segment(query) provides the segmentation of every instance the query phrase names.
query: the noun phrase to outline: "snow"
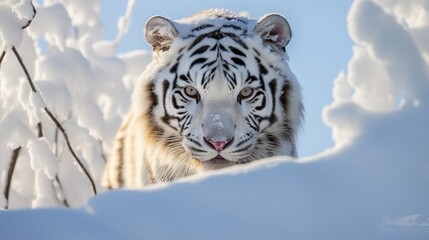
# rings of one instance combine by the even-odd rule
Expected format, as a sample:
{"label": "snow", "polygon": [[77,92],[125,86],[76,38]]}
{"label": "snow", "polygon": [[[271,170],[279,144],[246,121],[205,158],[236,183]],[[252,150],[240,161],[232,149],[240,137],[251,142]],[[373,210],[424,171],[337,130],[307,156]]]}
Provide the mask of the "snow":
{"label": "snow", "polygon": [[[29,141],[27,146],[30,157],[30,161],[32,169],[36,170],[42,170],[49,179],[53,179],[57,170],[57,162],[52,152],[51,147],[47,139],[43,137],[32,141]],[[40,156],[45,156],[42,158],[38,157]]]}
{"label": "snow", "polygon": [[[29,26],[28,31],[21,31],[21,15],[9,9],[22,9],[24,16],[29,8],[27,1],[8,1],[0,4],[0,18],[8,18],[9,22],[0,21],[0,50],[16,45],[41,95],[32,95],[26,79],[12,52],[8,50],[0,69],[0,188],[3,194],[12,151],[22,145],[15,170],[9,200],[0,194],[0,206],[15,210],[0,211],[0,239],[132,239],[429,239],[429,149],[426,145],[429,141],[429,45],[426,40],[429,33],[429,12],[427,1],[356,0],[351,7],[347,21],[350,34],[355,44],[347,69],[340,72],[334,81],[333,92],[334,101],[324,109],[323,116],[325,123],[332,128],[335,147],[310,157],[298,159],[279,157],[259,161],[248,165],[212,172],[141,190],[120,190],[104,192],[94,197],[87,179],[79,169],[70,154],[62,136],[40,108],[46,105],[56,115],[68,134],[75,150],[95,180],[100,180],[106,151],[111,148],[115,132],[128,108],[130,93],[139,74],[149,62],[150,53],[140,50],[116,56],[110,44],[100,37],[101,27],[98,18],[98,1],[66,1],[62,4],[52,5],[50,0],[43,6],[36,6],[38,12],[56,10],[67,11],[69,15],[39,15],[41,23],[55,16],[60,20],[52,25]],[[131,12],[134,1],[129,1],[126,13],[118,25],[118,37],[125,33]],[[47,49],[43,50],[39,47],[40,39],[48,41]],[[40,121],[44,137],[39,137],[36,124]],[[78,36],[69,31],[72,26],[79,30]],[[65,205],[64,200],[72,209],[59,208]]]}
{"label": "snow", "polygon": [[37,8],[37,16],[28,28],[31,36],[35,38],[39,38],[43,37],[48,43],[56,46],[61,49],[65,49],[65,42],[69,33],[71,25],[71,20],[66,10],[62,5],[57,4],[41,8]]}
{"label": "snow", "polygon": [[21,42],[22,36],[22,32],[19,30],[15,30],[21,28],[22,24],[19,20],[15,13],[9,5],[0,4],[0,44],[1,42],[0,48],[3,49],[11,47],[11,45],[17,45]]}

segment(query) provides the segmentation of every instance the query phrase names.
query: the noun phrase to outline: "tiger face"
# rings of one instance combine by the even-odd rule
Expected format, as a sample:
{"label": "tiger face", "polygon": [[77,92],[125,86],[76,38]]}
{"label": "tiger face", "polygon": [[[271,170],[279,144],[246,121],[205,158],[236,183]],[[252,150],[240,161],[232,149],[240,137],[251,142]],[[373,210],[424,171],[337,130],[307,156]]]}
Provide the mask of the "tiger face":
{"label": "tiger face", "polygon": [[240,164],[275,155],[295,155],[295,134],[302,117],[302,105],[299,85],[287,64],[285,48],[291,38],[291,31],[287,20],[278,14],[271,14],[256,22],[236,16],[214,15],[205,22],[201,21],[197,24],[190,24],[185,21],[174,22],[162,17],[154,17],[147,22],[145,32],[147,40],[153,46],[155,63],[147,67],[151,69],[151,78],[145,82],[143,89],[151,92],[151,107],[147,114],[153,124],[156,137],[166,143],[179,156],[188,155],[205,169],[216,169],[236,164]]}

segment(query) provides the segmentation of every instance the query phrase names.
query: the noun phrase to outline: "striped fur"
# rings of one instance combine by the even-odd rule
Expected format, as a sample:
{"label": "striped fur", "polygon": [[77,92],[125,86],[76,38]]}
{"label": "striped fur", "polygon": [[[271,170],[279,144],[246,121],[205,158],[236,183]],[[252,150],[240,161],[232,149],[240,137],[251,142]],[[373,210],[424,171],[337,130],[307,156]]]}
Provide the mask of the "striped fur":
{"label": "striped fur", "polygon": [[303,108],[299,84],[289,68],[285,48],[291,37],[289,25],[282,16],[275,14],[268,15],[257,21],[239,16],[232,12],[221,10],[209,10],[184,20],[172,21],[162,17],[153,17],[147,22],[145,32],[146,38],[153,47],[153,60],[142,75],[133,94],[132,106],[117,134],[115,145],[104,172],[103,185],[108,188],[128,187],[137,188],[160,182],[165,182],[207,170],[245,163],[271,156],[284,155],[296,156],[296,134],[303,117]]}

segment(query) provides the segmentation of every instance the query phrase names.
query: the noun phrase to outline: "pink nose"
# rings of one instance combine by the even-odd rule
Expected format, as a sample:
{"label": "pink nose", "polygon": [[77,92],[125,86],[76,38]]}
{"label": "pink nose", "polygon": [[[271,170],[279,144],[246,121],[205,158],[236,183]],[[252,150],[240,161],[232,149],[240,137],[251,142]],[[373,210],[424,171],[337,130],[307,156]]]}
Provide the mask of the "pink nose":
{"label": "pink nose", "polygon": [[213,146],[216,151],[220,151],[224,149],[227,144],[231,142],[232,139],[227,139],[223,141],[215,141],[211,139],[207,139],[209,140],[206,140],[209,144]]}

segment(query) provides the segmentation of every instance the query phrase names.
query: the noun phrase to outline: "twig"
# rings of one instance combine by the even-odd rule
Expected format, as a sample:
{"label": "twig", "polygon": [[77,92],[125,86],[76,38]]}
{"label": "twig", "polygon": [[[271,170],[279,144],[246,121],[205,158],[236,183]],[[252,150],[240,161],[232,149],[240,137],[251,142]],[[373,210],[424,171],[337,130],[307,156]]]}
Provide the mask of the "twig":
{"label": "twig", "polygon": [[39,122],[37,124],[38,134],[38,138],[39,138],[43,137],[42,124],[43,123]]}
{"label": "twig", "polygon": [[13,150],[11,162],[10,162],[7,176],[6,185],[4,192],[5,197],[7,202],[5,208],[5,209],[9,209],[8,208],[9,197],[12,180],[13,175],[16,164],[21,148],[21,146],[19,146],[19,147]]}
{"label": "twig", "polygon": [[25,25],[20,28],[23,29],[24,29],[28,27],[34,19],[36,14],[36,10],[32,2],[32,1],[30,2],[32,7],[33,13],[33,15],[31,19],[29,20],[28,21]]}
{"label": "twig", "polygon": [[100,139],[99,142],[101,152],[101,156],[104,161],[105,164],[107,162],[106,157],[105,153],[104,155],[103,147],[103,143]]}
{"label": "twig", "polygon": [[[64,195],[64,193],[61,182],[60,181],[58,175],[58,171],[55,178],[55,180],[58,185],[58,189],[56,189],[54,182],[53,180],[53,183],[52,181],[54,190],[59,191]],[[43,131],[42,124],[40,121],[38,124],[37,122],[38,133],[38,137],[40,138],[44,136]],[[64,206],[68,208],[69,206],[69,205],[65,197],[63,198],[65,199],[58,199],[63,202]],[[58,129],[56,129],[55,134],[55,141],[57,145],[58,135]],[[55,154],[56,158],[57,156],[55,152]],[[55,148],[57,147],[56,145]],[[56,152],[56,150],[54,151]]]}
{"label": "twig", "polygon": [[56,153],[54,153],[57,158],[59,153],[58,150],[58,139],[59,141],[58,134],[59,131],[56,127],[55,132],[54,138],[55,144],[55,150],[54,152]]}
{"label": "twig", "polygon": [[[65,196],[63,188],[59,178],[58,173],[55,178],[55,179],[57,182],[59,190],[62,192],[63,197],[62,201],[65,207],[69,208],[69,205],[67,200]],[[60,199],[59,199],[60,201],[62,200]]]}
{"label": "twig", "polygon": [[24,64],[22,59],[15,47],[14,45],[12,48],[12,50],[16,57],[20,64],[20,65],[24,72],[26,76],[31,88],[33,93],[37,93],[37,91],[32,81],[28,71],[25,65]]}
{"label": "twig", "polygon": [[[61,181],[60,181],[58,173],[58,171],[55,177],[55,181],[56,181],[58,185],[56,188],[55,185],[53,181],[53,186],[55,190],[61,192],[63,196],[63,199],[58,198],[58,200],[62,201],[65,207],[69,208],[69,205],[67,200],[65,196]],[[57,127],[55,130],[54,140],[55,142],[55,149],[54,153],[57,158],[58,156],[58,133],[59,131]]]}
{"label": "twig", "polygon": [[62,134],[71,153],[73,157],[79,165],[80,167],[84,172],[90,181],[93,189],[94,195],[98,194],[97,193],[96,187],[94,182],[88,171],[79,159],[72,147],[67,134],[65,130],[62,126],[54,116],[50,110],[46,107],[44,107],[45,112],[48,114],[51,119],[55,124]]}
{"label": "twig", "polygon": [[[97,193],[95,183],[93,179],[88,171],[82,163],[74,151],[72,147],[67,134],[65,130],[56,118],[49,109],[46,106],[43,108],[50,118],[61,132],[65,139],[68,147],[73,157],[85,174],[89,180],[91,184],[93,191],[94,195],[98,194]],[[33,92],[34,93],[38,93],[37,89],[36,89],[26,67],[23,62],[22,59],[19,54],[15,47],[13,45],[12,49],[24,72],[26,76],[31,88]]]}
{"label": "twig", "polygon": [[4,50],[1,55],[0,58],[0,67],[1,65],[1,64],[6,54],[6,51]]}

